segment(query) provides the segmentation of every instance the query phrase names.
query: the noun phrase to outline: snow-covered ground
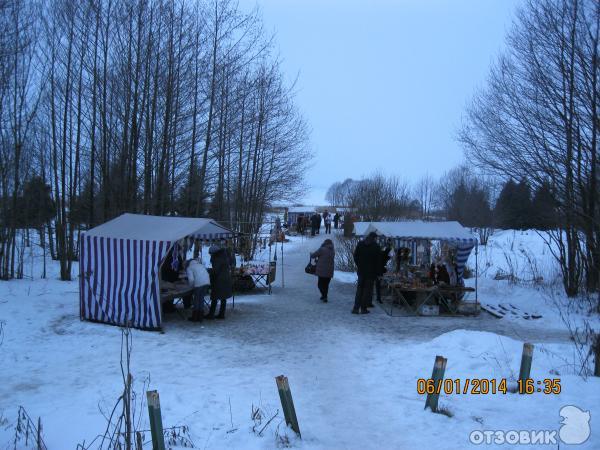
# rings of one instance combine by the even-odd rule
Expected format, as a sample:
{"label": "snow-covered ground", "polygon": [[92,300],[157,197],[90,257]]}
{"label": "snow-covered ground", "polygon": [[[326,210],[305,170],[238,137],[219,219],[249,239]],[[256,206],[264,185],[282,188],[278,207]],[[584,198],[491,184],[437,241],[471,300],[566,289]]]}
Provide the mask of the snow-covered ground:
{"label": "snow-covered ground", "polygon": [[[569,404],[590,412],[592,433],[582,449],[600,448],[600,379],[578,377],[573,366],[573,348],[567,330],[546,302],[543,290],[531,285],[515,285],[493,279],[510,231],[494,235],[487,249],[480,247],[479,262],[489,270],[479,278],[479,300],[500,303],[508,299],[524,309],[538,308],[545,316],[537,321],[514,318],[497,319],[485,313],[477,317],[390,317],[377,306],[370,315],[350,315],[354,296],[353,275],[335,273],[328,304],[320,303],[315,278],[304,273],[309,251],[316,249],[324,237],[295,239],[284,247],[285,288],[281,284],[281,258],[272,296],[261,293],[237,297],[234,310],[229,309],[227,320],[204,322],[201,326],[182,320],[178,315],[167,316],[164,333],[133,330],[132,372],[137,393],[142,394],[142,381],[149,376],[149,388],[159,390],[164,426],[187,425],[196,449],[269,449],[281,446],[286,434],[292,447],[314,449],[470,449],[469,436],[473,430],[559,430],[559,409]],[[56,281],[57,266],[50,265],[50,279],[0,282],[0,320],[4,321],[4,338],[0,348],[0,449],[13,447],[18,405],[23,406],[32,418],[41,417],[48,449],[70,449],[103,433],[106,422],[98,407],[108,414],[122,390],[120,367],[121,332],[119,328],[79,321],[77,282]],[[430,377],[436,354],[447,358],[446,379],[504,378],[512,380],[518,373],[523,341],[535,343],[532,373],[533,379],[560,378],[562,389],[559,395],[533,394],[441,395],[440,403],[453,417],[423,411],[425,396],[417,394],[417,379]],[[252,431],[251,408],[259,406],[266,416],[259,429],[281,408],[274,377],[281,374],[288,376],[303,438],[299,441],[283,424],[281,411],[259,436]],[[517,241],[534,247],[537,237],[518,234]],[[141,411],[141,429],[148,429],[147,411]],[[516,448],[509,443],[492,448]],[[526,448],[558,448],[557,446],[530,446]]]}
{"label": "snow-covered ground", "polygon": [[[544,233],[539,233],[534,230],[519,231],[513,230],[498,230],[490,238],[487,246],[480,246],[478,254],[478,268],[479,272],[478,285],[480,301],[491,305],[514,305],[520,310],[530,314],[543,316],[539,319],[532,320],[531,326],[543,330],[565,330],[565,320],[571,323],[571,327],[581,326],[586,319],[596,330],[600,330],[600,318],[596,316],[586,316],[584,311],[586,303],[570,301],[565,297],[560,278],[560,271],[546,243],[547,238]],[[514,281],[494,279],[499,276],[513,274],[519,279]],[[523,321],[520,317],[508,314],[504,320],[520,323]],[[467,263],[472,269],[476,266],[474,252]],[[475,278],[466,281],[468,285],[475,286]]]}

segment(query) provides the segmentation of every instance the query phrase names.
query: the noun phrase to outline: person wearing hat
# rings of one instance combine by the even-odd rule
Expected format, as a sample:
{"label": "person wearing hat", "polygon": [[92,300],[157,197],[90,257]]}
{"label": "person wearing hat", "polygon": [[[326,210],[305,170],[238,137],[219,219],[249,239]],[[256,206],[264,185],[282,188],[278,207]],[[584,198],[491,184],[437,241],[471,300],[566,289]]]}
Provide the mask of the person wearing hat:
{"label": "person wearing hat", "polygon": [[219,312],[216,318],[221,319],[225,319],[226,304],[226,300],[233,295],[231,272],[231,268],[228,253],[226,248],[219,247],[215,245],[211,245],[209,249],[212,268],[210,272],[211,290],[211,304],[209,312],[205,317],[207,319],[214,319],[217,304],[220,300],[220,307]]}
{"label": "person wearing hat", "polygon": [[196,259],[186,261],[185,266],[189,285],[193,288],[193,306],[192,315],[189,320],[195,322],[202,322],[204,311],[204,299],[210,287],[210,279],[209,274],[203,264]]}
{"label": "person wearing hat", "polygon": [[352,312],[354,314],[366,314],[370,312],[366,309],[372,305],[372,297],[374,284],[380,270],[382,250],[376,241],[377,237],[376,232],[371,232],[366,238],[358,243],[353,255],[357,270],[358,280],[354,306]]}

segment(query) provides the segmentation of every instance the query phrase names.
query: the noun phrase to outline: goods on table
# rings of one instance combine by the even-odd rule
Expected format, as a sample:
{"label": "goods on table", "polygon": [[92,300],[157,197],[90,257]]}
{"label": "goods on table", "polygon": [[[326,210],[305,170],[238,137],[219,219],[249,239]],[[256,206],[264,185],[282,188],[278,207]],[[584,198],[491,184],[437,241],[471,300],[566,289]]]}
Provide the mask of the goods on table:
{"label": "goods on table", "polygon": [[258,262],[248,262],[244,264],[241,268],[241,273],[248,275],[266,275],[270,273],[270,262]]}

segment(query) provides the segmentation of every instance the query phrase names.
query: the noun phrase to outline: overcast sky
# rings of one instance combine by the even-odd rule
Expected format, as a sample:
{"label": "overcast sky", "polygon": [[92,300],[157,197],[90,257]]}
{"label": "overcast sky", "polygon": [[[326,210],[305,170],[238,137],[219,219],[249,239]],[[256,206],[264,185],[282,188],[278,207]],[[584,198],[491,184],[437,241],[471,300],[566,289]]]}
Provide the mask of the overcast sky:
{"label": "overcast sky", "polygon": [[241,7],[250,8],[258,2],[267,31],[274,31],[285,74],[291,81],[298,77],[296,102],[311,128],[310,144],[315,156],[308,178],[311,189],[304,200],[308,204],[323,204],[325,191],[334,181],[365,176],[377,170],[400,176],[412,182],[428,172],[436,177],[463,161],[463,150],[455,139],[465,106],[477,88],[485,83],[490,64],[504,47],[504,39],[520,0],[241,0]]}

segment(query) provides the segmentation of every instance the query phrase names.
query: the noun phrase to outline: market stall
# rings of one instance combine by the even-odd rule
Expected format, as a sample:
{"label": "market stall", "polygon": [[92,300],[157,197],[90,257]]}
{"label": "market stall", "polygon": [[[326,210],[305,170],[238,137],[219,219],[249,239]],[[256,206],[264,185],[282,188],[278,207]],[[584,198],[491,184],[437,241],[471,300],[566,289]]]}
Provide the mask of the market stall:
{"label": "market stall", "polygon": [[281,287],[285,287],[283,266],[284,248],[284,243],[288,241],[282,229],[281,220],[276,216],[270,221],[265,221],[258,224],[248,224],[259,231],[255,232],[237,234],[238,251],[241,258],[233,273],[234,287],[237,292],[248,292],[257,287],[266,289],[268,293],[272,294],[272,285],[276,280],[278,260],[280,261],[280,267]]}
{"label": "market stall", "polygon": [[80,318],[85,320],[144,329],[160,329],[162,325],[163,302],[189,295],[190,289],[186,281],[181,279],[181,265],[189,250],[233,237],[233,232],[210,219],[142,215],[126,213],[82,234],[79,242],[80,270]]}
{"label": "market stall", "polygon": [[475,287],[467,287],[464,283],[464,278],[466,263],[472,250],[477,253],[477,239],[458,222],[450,221],[439,222],[407,221],[403,222],[358,222],[354,224],[355,235],[361,237],[375,231],[382,247],[392,248],[392,256],[387,272],[381,279],[389,294],[390,302],[389,315],[393,314],[393,306],[402,306],[412,314],[426,315],[449,314],[472,314],[478,312],[477,287],[477,278],[475,278]]}
{"label": "market stall", "polygon": [[[310,217],[317,212],[315,207],[307,206],[297,206],[293,207],[289,207],[286,214],[285,221],[287,225],[289,231],[302,233],[306,229]],[[298,220],[299,216],[303,218],[303,225],[299,231],[298,227],[299,222]]]}

